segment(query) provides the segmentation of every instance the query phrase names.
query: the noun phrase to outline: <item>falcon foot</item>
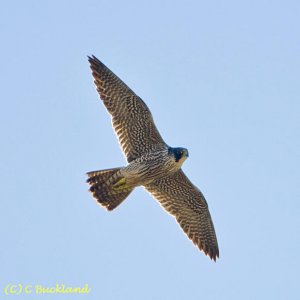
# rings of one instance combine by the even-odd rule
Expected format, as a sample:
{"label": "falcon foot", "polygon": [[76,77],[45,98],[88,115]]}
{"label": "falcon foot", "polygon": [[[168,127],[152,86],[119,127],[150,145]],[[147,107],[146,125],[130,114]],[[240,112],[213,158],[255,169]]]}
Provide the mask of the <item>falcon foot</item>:
{"label": "falcon foot", "polygon": [[112,189],[116,191],[120,191],[123,190],[128,189],[128,186],[126,184],[126,180],[127,179],[123,178],[121,179],[115,183],[112,187]]}

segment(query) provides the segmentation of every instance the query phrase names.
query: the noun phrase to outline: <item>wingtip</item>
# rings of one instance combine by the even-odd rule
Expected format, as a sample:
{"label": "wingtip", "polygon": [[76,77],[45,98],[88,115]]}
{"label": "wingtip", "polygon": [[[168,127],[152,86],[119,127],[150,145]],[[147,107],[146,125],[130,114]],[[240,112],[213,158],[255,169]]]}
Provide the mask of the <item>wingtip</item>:
{"label": "wingtip", "polygon": [[209,257],[212,261],[216,262],[219,257],[219,251],[218,247],[216,248],[207,248],[209,249],[200,248],[200,250],[204,252],[205,255]]}
{"label": "wingtip", "polygon": [[93,70],[105,68],[107,68],[96,56],[92,55],[91,56],[87,55],[88,60],[90,64],[90,68]]}
{"label": "wingtip", "polygon": [[87,55],[88,61],[92,64],[93,62],[100,61],[93,55],[89,56],[91,55]]}
{"label": "wingtip", "polygon": [[219,259],[219,252],[217,251],[218,252],[213,252],[208,254],[208,255],[212,261],[213,260],[214,262],[218,261],[216,260]]}
{"label": "wingtip", "polygon": [[215,262],[216,264],[216,262],[219,257],[218,255],[212,255],[214,256],[210,256],[211,260]]}
{"label": "wingtip", "polygon": [[100,60],[95,56],[93,55],[89,56],[91,55],[87,55],[88,61],[91,62],[100,62]]}

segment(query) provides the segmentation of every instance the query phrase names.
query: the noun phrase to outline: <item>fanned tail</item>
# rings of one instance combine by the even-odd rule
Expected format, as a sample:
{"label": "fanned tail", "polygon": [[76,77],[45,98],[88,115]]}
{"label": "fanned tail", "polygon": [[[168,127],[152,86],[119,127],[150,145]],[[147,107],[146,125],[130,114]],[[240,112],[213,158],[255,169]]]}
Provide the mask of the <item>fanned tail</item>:
{"label": "fanned tail", "polygon": [[103,206],[109,211],[114,209],[123,202],[128,195],[132,192],[133,188],[128,186],[127,188],[125,178],[121,174],[122,168],[115,168],[111,169],[89,172],[87,173],[88,177],[87,182],[90,186],[90,191],[93,195],[97,202]]}

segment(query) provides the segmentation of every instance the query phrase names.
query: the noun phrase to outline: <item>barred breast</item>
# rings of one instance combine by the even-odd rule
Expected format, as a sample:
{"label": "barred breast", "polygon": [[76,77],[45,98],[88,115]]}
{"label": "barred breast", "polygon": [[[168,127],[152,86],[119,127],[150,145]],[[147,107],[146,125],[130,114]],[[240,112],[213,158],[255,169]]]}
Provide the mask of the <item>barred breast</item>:
{"label": "barred breast", "polygon": [[148,184],[154,180],[158,179],[177,171],[178,167],[173,157],[168,153],[168,149],[165,147],[162,149],[156,149],[155,151],[147,153],[139,158],[133,161],[126,167],[122,170],[122,174],[126,179],[127,184],[131,186],[137,186],[144,185]]}

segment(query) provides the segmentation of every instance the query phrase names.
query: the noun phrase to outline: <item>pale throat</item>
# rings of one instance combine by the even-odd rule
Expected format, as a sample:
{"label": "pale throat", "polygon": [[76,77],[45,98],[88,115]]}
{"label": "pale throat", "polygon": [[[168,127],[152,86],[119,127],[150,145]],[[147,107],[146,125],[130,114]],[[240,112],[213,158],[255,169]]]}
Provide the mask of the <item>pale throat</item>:
{"label": "pale throat", "polygon": [[184,162],[187,158],[186,156],[182,156],[179,160],[180,161],[176,162],[176,167],[177,165],[178,169],[182,167],[180,166],[182,166]]}

